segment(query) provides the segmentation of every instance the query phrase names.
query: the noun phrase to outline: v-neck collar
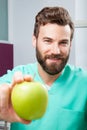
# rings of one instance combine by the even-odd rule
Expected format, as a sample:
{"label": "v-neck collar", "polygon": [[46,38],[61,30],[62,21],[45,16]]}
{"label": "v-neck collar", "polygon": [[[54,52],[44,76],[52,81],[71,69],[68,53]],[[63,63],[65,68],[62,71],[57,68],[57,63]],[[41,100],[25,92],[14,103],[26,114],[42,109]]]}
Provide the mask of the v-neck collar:
{"label": "v-neck collar", "polygon": [[63,70],[60,76],[53,82],[51,86],[48,85],[44,83],[43,79],[41,78],[38,72],[38,64],[36,64],[36,70],[35,74],[36,74],[35,78],[36,82],[38,80],[39,81],[44,85],[45,85],[49,92],[50,91],[52,90],[52,91],[58,88],[58,86],[60,86],[61,82],[62,84],[65,78],[65,73],[64,75],[65,69],[65,67]]}

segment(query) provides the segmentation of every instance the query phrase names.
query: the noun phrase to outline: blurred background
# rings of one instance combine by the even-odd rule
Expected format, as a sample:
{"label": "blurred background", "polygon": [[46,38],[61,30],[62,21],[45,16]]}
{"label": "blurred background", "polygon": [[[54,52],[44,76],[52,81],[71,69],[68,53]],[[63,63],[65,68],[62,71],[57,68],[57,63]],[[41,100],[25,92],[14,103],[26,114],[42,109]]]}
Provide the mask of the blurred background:
{"label": "blurred background", "polygon": [[[87,6],[86,8],[87,2],[87,0],[36,0],[38,1],[32,0],[0,0],[0,43],[2,43],[11,44],[13,47],[13,66],[16,66],[22,64],[27,64],[36,60],[35,57],[35,50],[33,49],[32,42],[32,36],[33,32],[34,20],[35,16],[39,10],[46,6],[61,6],[66,8],[69,12],[75,24],[75,32],[72,47],[72,49],[69,62],[74,65],[83,67],[83,68],[87,69],[87,60],[86,56],[87,52],[87,16],[86,11],[87,13]],[[7,62],[9,61],[9,58],[6,58]]]}

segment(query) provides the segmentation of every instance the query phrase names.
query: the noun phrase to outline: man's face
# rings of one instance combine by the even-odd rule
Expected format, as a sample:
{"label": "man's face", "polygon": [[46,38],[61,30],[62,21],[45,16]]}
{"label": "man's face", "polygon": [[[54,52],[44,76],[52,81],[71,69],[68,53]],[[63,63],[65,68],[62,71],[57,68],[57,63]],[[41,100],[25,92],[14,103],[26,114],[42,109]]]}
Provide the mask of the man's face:
{"label": "man's face", "polygon": [[54,75],[60,73],[63,69],[67,62],[69,57],[70,49],[71,45],[70,40],[71,33],[70,29],[68,25],[64,26],[60,26],[56,24],[46,24],[45,26],[41,26],[39,32],[38,39],[37,37],[35,45],[36,47],[36,55],[38,63],[40,64],[44,71],[51,75]]}

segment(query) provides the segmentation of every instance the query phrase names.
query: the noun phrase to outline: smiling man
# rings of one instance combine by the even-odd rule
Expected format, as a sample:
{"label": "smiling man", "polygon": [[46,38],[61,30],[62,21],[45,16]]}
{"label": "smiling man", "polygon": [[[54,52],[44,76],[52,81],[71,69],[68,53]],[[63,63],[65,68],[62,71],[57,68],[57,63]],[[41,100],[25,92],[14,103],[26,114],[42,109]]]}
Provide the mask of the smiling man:
{"label": "smiling man", "polygon": [[71,34],[71,31],[69,25],[67,25],[63,27],[56,24],[53,24],[49,23],[45,25],[40,27],[38,38],[36,40],[36,36],[35,39],[34,45],[36,48],[36,53],[37,59],[39,63],[43,69],[44,70],[49,74],[51,75],[60,74],[58,73],[62,71],[62,70],[66,64],[69,57],[69,55],[71,44],[70,38]]}
{"label": "smiling man", "polygon": [[[32,38],[34,49],[35,47],[36,53],[37,62],[25,65],[21,65],[16,67],[0,78],[0,119],[10,122],[11,122],[11,130],[66,130],[87,130],[87,71],[86,71],[81,68],[76,67],[67,63],[69,58],[72,42],[74,31],[74,25],[70,16],[68,12],[65,8],[59,7],[45,7],[39,12],[38,13],[35,18],[34,33]],[[33,80],[32,77],[34,77],[34,80],[43,83],[48,89],[48,94],[49,98],[48,105],[45,115],[41,118],[37,120],[29,121],[27,121],[21,118],[17,115],[13,109],[10,98],[11,98],[11,93],[12,89],[16,83],[21,83],[19,82],[27,81],[31,82]]]}

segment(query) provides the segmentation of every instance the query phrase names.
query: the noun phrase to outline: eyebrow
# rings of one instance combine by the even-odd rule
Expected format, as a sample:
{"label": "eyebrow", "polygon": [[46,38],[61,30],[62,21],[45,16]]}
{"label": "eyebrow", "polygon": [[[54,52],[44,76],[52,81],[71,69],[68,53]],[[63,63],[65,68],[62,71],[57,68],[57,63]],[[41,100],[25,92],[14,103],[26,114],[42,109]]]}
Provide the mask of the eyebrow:
{"label": "eyebrow", "polygon": [[70,40],[66,39],[63,39],[61,40],[60,41],[68,42]]}
{"label": "eyebrow", "polygon": [[[48,37],[43,37],[43,40],[54,40],[52,38]],[[60,42],[62,41],[67,42],[70,40],[66,39],[61,39]]]}
{"label": "eyebrow", "polygon": [[53,38],[47,37],[43,37],[43,39],[51,39]]}
{"label": "eyebrow", "polygon": [[53,39],[49,37],[43,37],[43,40],[51,40],[52,42]]}

